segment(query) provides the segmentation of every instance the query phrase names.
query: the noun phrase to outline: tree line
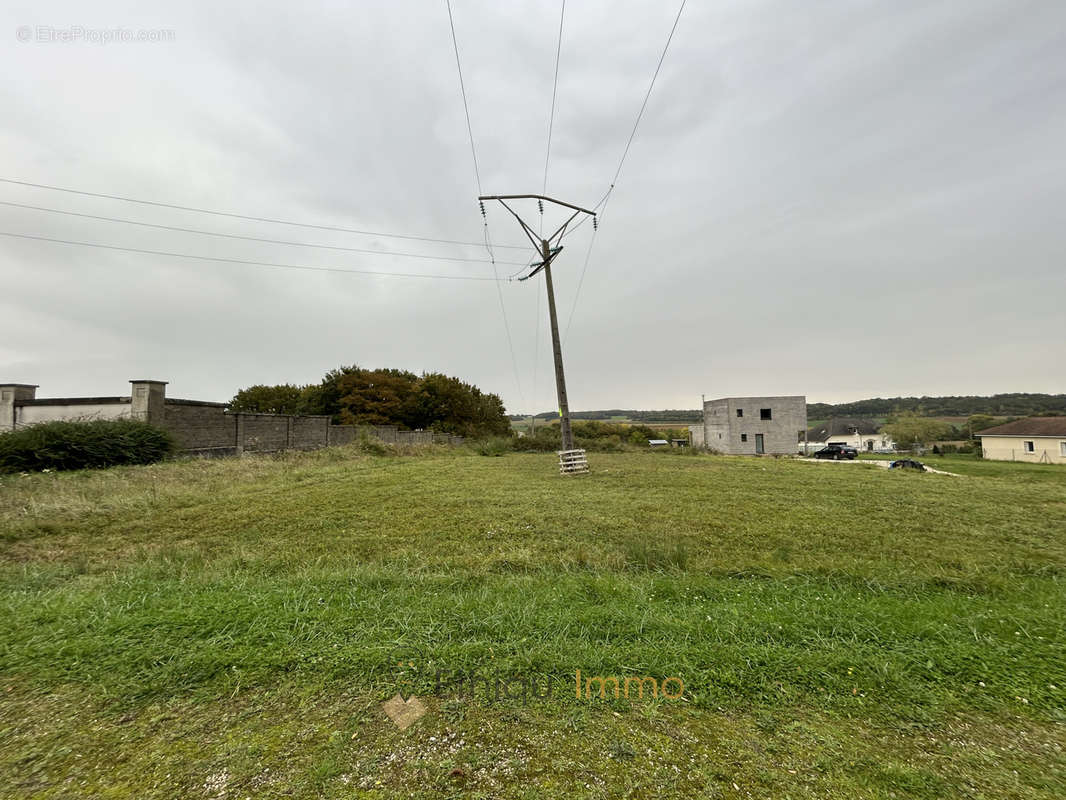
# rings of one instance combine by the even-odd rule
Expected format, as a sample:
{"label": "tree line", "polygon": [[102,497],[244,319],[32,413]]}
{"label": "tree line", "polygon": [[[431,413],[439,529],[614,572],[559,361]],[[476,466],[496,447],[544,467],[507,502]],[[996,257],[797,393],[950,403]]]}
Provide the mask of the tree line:
{"label": "tree line", "polygon": [[877,398],[839,404],[814,403],[807,406],[808,417],[814,419],[824,419],[836,416],[879,417],[904,412],[912,412],[924,417],[985,415],[1022,417],[1043,415],[1066,414],[1066,394],[1007,393],[988,396],[961,396]]}
{"label": "tree line", "polygon": [[509,434],[510,428],[501,398],[457,378],[438,373],[415,374],[405,370],[388,368],[367,369],[352,365],[330,370],[318,384],[298,385],[256,385],[238,391],[227,407],[232,411],[304,415],[329,415],[336,424],[393,425],[403,429],[429,429],[470,437],[478,437]]}
{"label": "tree line", "polygon": [[[697,409],[693,410],[652,410],[648,411],[619,409],[590,411],[570,411],[570,417],[575,420],[585,420],[600,421],[621,418],[640,423],[660,423],[679,422],[696,423],[702,420],[701,411]],[[536,413],[535,418],[539,420],[551,420],[558,419],[559,415],[557,411]],[[514,421],[529,420],[529,415],[512,414],[509,418]]]}
{"label": "tree line", "polygon": [[[1066,394],[1007,393],[988,396],[960,396],[875,398],[839,404],[807,403],[807,414],[810,419],[825,419],[844,416],[855,417],[884,417],[904,412],[911,412],[924,417],[987,415],[1019,417],[1066,414]],[[697,423],[703,418],[700,409],[658,410],[647,411],[616,409],[571,412],[572,419],[601,420],[619,417],[642,423],[682,422]],[[556,411],[538,413],[535,418],[549,420],[559,418]],[[510,415],[512,420],[528,419],[528,415]]]}

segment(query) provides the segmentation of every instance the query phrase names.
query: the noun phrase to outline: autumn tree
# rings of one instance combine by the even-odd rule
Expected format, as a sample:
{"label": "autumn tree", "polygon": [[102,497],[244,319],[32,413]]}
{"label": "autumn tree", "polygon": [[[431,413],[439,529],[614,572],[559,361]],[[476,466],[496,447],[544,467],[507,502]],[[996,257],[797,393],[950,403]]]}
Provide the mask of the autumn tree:
{"label": "autumn tree", "polygon": [[345,424],[388,425],[405,424],[410,402],[419,380],[413,373],[394,369],[356,370],[343,375],[338,382],[339,392],[338,411],[341,422]]}
{"label": "autumn tree", "polygon": [[423,375],[408,408],[408,424],[413,427],[432,428],[446,432],[467,436],[506,435],[510,433],[510,425],[505,415],[502,401],[497,395],[482,393],[477,387],[450,376],[435,373]]}
{"label": "autumn tree", "polygon": [[300,387],[291,385],[250,387],[237,393],[230,405],[231,410],[295,414],[328,414],[336,424],[393,425],[401,428],[429,429],[471,437],[510,434],[510,427],[501,398],[457,378],[438,373],[427,373],[420,376],[400,369],[367,369],[352,365],[329,370],[319,384]]}

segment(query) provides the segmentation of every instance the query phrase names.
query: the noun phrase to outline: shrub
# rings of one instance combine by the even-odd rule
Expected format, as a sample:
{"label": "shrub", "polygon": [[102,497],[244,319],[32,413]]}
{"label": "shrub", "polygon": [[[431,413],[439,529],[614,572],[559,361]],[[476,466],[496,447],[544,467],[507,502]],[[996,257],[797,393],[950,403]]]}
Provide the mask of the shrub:
{"label": "shrub", "polygon": [[107,467],[130,464],[146,464],[158,461],[173,453],[176,448],[175,440],[168,432],[144,422],[127,419],[118,420],[58,421],[35,425],[0,435],[0,472],[38,471],[43,469],[64,470]]}
{"label": "shrub", "polygon": [[370,455],[382,456],[390,454],[393,450],[390,446],[380,440],[365,433],[363,433],[355,444],[356,448],[363,453]]}
{"label": "shrub", "polygon": [[514,437],[492,437],[474,442],[474,449],[477,454],[484,456],[500,456],[515,449],[514,443],[518,439]]}
{"label": "shrub", "polygon": [[560,438],[558,426],[547,426],[537,429],[535,436],[517,437],[513,443],[513,449],[525,452],[553,452],[560,449]]}
{"label": "shrub", "polygon": [[[624,452],[649,450],[648,439],[687,438],[687,430],[657,430],[647,426],[579,420],[572,423],[575,447],[593,452]],[[554,452],[561,448],[560,429],[558,423],[538,427],[534,436],[519,437],[514,440],[513,450],[529,452]]]}

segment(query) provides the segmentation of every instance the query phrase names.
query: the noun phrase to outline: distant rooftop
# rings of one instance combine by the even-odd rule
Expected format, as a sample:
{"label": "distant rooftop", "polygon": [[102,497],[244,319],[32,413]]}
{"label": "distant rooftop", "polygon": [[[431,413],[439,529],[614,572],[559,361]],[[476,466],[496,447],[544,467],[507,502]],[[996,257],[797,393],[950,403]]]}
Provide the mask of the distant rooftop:
{"label": "distant rooftop", "polygon": [[1022,419],[985,429],[974,434],[979,437],[984,436],[1014,436],[1066,436],[1066,415],[1056,417],[1033,417]]}
{"label": "distant rooftop", "polygon": [[879,426],[872,420],[860,418],[833,418],[822,424],[808,429],[807,436],[808,441],[821,441],[828,437],[849,435],[856,432],[861,435],[876,434],[879,430]]}

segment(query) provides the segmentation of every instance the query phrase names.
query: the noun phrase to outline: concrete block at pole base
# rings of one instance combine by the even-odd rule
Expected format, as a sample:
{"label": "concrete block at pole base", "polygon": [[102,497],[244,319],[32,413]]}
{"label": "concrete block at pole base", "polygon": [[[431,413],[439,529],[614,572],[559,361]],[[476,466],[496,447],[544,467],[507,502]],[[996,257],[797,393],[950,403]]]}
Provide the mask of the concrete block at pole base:
{"label": "concrete block at pole base", "polygon": [[589,469],[585,450],[581,449],[558,451],[560,466],[560,473],[565,475],[576,474],[583,474],[588,473]]}

